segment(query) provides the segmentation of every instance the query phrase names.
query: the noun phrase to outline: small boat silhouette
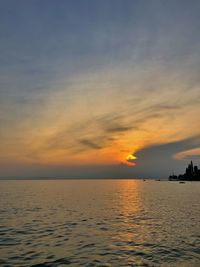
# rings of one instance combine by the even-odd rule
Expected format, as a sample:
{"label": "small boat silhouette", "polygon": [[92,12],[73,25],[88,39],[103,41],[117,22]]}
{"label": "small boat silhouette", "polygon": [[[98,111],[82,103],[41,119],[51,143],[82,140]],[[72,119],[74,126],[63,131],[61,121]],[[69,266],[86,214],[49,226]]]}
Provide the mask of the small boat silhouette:
{"label": "small boat silhouette", "polygon": [[183,181],[179,181],[180,184],[185,184],[185,182]]}

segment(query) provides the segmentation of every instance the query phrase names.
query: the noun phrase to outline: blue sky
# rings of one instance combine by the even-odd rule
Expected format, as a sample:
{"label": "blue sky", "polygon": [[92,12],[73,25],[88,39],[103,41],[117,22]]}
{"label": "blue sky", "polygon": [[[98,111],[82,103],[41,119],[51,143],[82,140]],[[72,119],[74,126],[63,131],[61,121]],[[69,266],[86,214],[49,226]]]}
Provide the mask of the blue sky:
{"label": "blue sky", "polygon": [[[98,175],[100,169],[104,177],[109,170],[113,176],[120,167],[120,175],[135,176],[148,175],[141,170],[147,166],[150,174],[168,176],[167,170],[163,167],[158,171],[152,161],[162,160],[166,162],[165,166],[182,169],[193,156],[197,164],[200,151],[199,132],[200,126],[199,117],[200,113],[199,100],[200,38],[199,34],[200,24],[200,1],[157,1],[105,0],[94,1],[90,0],[56,1],[11,1],[0,1],[0,131],[1,143],[0,166],[2,170],[2,176],[49,176],[54,168],[53,176],[60,172],[64,175],[81,176],[84,170],[93,168],[92,176]],[[137,156],[136,166],[126,166],[128,154]],[[164,148],[169,144],[182,144],[168,154]],[[159,147],[159,157],[152,149],[152,156],[148,155],[150,147]],[[190,140],[187,147],[184,146],[185,140]],[[139,164],[143,164],[140,171]]]}

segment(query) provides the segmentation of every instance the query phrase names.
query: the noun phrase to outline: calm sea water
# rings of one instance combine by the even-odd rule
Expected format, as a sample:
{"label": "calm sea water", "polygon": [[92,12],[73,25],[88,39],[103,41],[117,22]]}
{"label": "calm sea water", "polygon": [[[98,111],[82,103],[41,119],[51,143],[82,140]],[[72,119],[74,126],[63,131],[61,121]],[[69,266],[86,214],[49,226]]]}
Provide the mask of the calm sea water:
{"label": "calm sea water", "polygon": [[127,180],[59,180],[24,181],[0,181],[0,266],[39,266],[143,266],[200,266],[200,183],[190,182],[183,184],[176,182]]}

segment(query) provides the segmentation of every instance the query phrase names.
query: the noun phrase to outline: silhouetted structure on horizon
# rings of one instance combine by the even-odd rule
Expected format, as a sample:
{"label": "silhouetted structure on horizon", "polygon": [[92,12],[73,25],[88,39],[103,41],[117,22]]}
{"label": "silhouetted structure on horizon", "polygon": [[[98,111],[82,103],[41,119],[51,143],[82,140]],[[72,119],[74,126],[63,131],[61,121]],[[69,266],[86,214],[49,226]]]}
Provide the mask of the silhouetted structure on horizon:
{"label": "silhouetted structure on horizon", "polygon": [[180,180],[189,181],[200,181],[200,170],[197,166],[193,166],[193,162],[191,160],[191,162],[186,169],[185,173],[183,174],[177,175],[179,176],[172,174],[174,175],[170,175],[169,178],[170,181],[182,181]]}

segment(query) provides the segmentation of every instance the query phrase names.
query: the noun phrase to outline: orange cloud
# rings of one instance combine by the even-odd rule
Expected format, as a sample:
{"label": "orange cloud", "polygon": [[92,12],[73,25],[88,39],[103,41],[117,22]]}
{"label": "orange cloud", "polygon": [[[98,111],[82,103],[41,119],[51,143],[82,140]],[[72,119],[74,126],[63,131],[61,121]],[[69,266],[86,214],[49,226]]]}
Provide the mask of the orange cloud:
{"label": "orange cloud", "polygon": [[199,147],[197,148],[196,148],[180,152],[174,155],[174,158],[177,159],[181,160],[182,159],[192,156],[200,156],[200,147]]}

